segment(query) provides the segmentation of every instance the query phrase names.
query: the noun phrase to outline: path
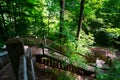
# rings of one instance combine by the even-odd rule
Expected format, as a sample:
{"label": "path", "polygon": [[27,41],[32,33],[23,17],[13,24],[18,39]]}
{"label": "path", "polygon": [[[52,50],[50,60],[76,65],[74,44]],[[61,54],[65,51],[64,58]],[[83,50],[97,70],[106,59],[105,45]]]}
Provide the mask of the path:
{"label": "path", "polygon": [[4,68],[0,70],[0,80],[16,80],[12,67],[10,63],[8,64],[4,67]]}

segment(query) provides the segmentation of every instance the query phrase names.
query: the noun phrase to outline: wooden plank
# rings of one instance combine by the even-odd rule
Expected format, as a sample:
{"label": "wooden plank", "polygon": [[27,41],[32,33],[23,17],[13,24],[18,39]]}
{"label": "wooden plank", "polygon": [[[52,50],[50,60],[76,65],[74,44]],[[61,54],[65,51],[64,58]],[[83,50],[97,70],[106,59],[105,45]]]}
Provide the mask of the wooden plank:
{"label": "wooden plank", "polygon": [[20,58],[20,62],[19,65],[20,63],[19,68],[19,77],[18,75],[19,79],[20,80],[28,80],[27,71],[27,62],[25,56],[26,55],[22,55]]}

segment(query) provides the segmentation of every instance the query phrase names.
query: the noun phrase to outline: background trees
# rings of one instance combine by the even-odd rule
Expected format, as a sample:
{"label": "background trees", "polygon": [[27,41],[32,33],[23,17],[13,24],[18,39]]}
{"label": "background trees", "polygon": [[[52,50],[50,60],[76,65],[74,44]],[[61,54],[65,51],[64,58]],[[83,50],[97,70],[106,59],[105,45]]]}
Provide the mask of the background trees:
{"label": "background trees", "polygon": [[80,7],[80,12],[78,24],[77,35],[77,39],[79,40],[80,35],[80,31],[82,27],[82,22],[84,9],[84,4],[85,0],[81,0]]}
{"label": "background trees", "polygon": [[[46,36],[51,39],[57,39],[59,40],[58,36],[60,34],[64,35],[64,42],[75,42],[76,35],[77,33],[77,37],[80,31],[79,30],[78,25],[80,21],[81,23],[81,19],[83,19],[82,23],[83,21],[82,29],[85,34],[89,35],[89,33],[93,34],[93,35],[95,38],[96,44],[103,45],[110,45],[111,43],[115,43],[113,44],[117,45],[119,44],[119,37],[118,33],[120,32],[116,32],[117,28],[119,31],[120,25],[120,19],[119,21],[120,13],[120,6],[119,8],[120,1],[108,0],[94,0],[90,1],[86,0],[87,1],[81,0],[72,0],[74,1],[69,0],[65,1],[66,0],[59,0],[61,1],[55,0],[50,0],[52,1],[46,0],[29,0],[25,1],[21,0],[22,1],[16,0],[10,0],[12,1],[5,0],[1,0],[0,3],[0,39],[3,41],[7,40],[7,38],[12,37],[18,35],[36,35],[40,37]],[[79,17],[80,13],[83,13],[83,18]],[[83,11],[82,7],[84,4],[84,11]],[[115,36],[114,36],[110,34],[114,34]],[[116,33],[117,34],[117,38],[116,35]],[[100,38],[103,37],[105,38]],[[81,10],[80,8],[81,6]],[[112,38],[112,42],[111,40]]]}
{"label": "background trees", "polygon": [[[79,32],[78,24],[81,24],[81,18],[83,23],[82,28],[83,32],[88,35],[91,33],[95,38],[95,40],[96,44],[101,45],[106,45],[108,46],[112,44],[110,43],[114,43],[116,45],[120,44],[119,43],[119,37],[118,33],[120,32],[116,32],[117,28],[119,31],[120,25],[119,27],[120,23],[119,19],[120,15],[120,6],[119,8],[120,1],[108,0],[94,0],[90,1],[86,0],[87,1],[81,0],[72,0],[74,1],[69,0],[65,1],[66,0],[50,0],[52,1],[46,0],[29,0],[25,1],[21,0],[22,1],[16,0],[10,0],[12,1],[5,0],[1,0],[0,3],[0,37],[1,41],[4,41],[11,37],[18,35],[36,35],[40,37],[46,36],[51,39],[60,41],[59,40],[60,35],[58,34],[64,35],[64,43],[73,41],[75,45],[76,43],[76,33],[78,37]],[[80,17],[79,19],[80,13],[82,13],[83,17],[84,18]],[[84,6],[84,12],[83,9],[83,4]],[[112,35],[110,34],[114,34],[114,36]],[[117,38],[116,36],[117,33]],[[81,6],[81,10],[80,8]]]}
{"label": "background trees", "polygon": [[[62,45],[66,46],[73,52],[78,52],[82,54],[89,53],[89,48],[92,46],[111,46],[119,49],[120,43],[120,5],[120,0],[70,0],[0,0],[0,48],[8,38],[18,36],[16,35],[22,36],[37,35],[35,36],[41,37],[41,38],[45,36],[50,39]],[[76,34],[77,35],[77,39],[80,35],[80,40],[76,40]],[[76,51],[76,47],[77,45],[78,49]],[[80,30],[81,26],[83,28]]]}

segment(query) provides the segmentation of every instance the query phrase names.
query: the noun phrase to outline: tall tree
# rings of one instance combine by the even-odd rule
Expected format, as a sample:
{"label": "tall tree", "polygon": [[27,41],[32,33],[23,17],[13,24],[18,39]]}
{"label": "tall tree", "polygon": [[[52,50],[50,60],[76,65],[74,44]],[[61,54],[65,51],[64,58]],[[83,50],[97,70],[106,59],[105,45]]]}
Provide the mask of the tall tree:
{"label": "tall tree", "polygon": [[[8,32],[6,31],[8,29],[6,28],[6,22],[5,22],[4,14],[3,13],[5,13],[3,12],[3,8],[0,3],[0,11],[1,11],[1,22],[0,22],[0,28],[1,29],[0,32],[1,33],[0,36],[2,37],[3,40],[6,40],[6,35],[5,35],[5,32]],[[5,31],[5,32],[4,32]]]}
{"label": "tall tree", "polygon": [[84,7],[85,0],[81,0],[80,7],[80,13],[78,25],[77,33],[77,37],[78,41],[80,37],[80,31],[82,27],[82,21],[83,17]]}
{"label": "tall tree", "polygon": [[60,0],[60,38],[64,36],[62,34],[64,23],[64,14],[65,4],[65,0]]}

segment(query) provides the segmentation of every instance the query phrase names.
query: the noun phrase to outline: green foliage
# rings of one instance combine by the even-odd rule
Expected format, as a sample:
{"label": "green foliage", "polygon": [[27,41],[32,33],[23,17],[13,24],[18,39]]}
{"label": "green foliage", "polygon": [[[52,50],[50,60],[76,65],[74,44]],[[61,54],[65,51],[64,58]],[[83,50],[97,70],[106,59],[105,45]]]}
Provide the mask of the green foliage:
{"label": "green foliage", "polygon": [[81,56],[77,54],[71,54],[69,58],[71,63],[72,64],[73,64],[79,67],[86,68],[87,64],[85,62],[85,58],[84,58]]}
{"label": "green foliage", "polygon": [[89,24],[88,24],[90,28],[90,32],[94,32],[93,33],[98,31],[102,30],[102,29],[104,26],[104,22],[102,18],[95,18],[97,19],[92,19]]}
{"label": "green foliage", "polygon": [[108,34],[108,35],[110,38],[114,38],[117,39],[120,35],[120,28],[109,28],[105,30]]}
{"label": "green foliage", "polygon": [[[52,68],[52,72],[53,78],[55,80],[75,80],[75,77],[73,73],[67,71],[59,70],[55,68],[54,71]],[[54,75],[53,76],[53,74],[54,74]]]}
{"label": "green foliage", "polygon": [[[81,32],[80,36],[81,34],[80,40],[75,42],[73,43],[75,44],[72,44],[73,42],[69,43],[68,44],[69,47],[68,47],[72,52],[70,53],[73,53],[69,55],[69,56],[71,63],[75,64],[76,66],[80,66],[84,68],[86,67],[86,62],[85,64],[86,60],[85,57],[81,56],[81,54],[83,55],[87,55],[92,52],[88,49],[92,46],[93,46],[94,42],[94,38],[92,34],[89,33],[89,35],[85,34],[84,30],[83,32],[82,30]],[[77,49],[76,51],[76,47],[77,45]],[[75,53],[78,52],[78,54]],[[69,54],[69,49],[68,52]]]}
{"label": "green foliage", "polygon": [[77,44],[78,48],[77,52],[82,53],[80,54],[85,54],[90,53],[89,49],[94,43],[94,39],[93,34],[89,33],[89,35],[85,34],[84,30],[83,32],[82,30],[80,39]]}
{"label": "green foliage", "polygon": [[[120,19],[118,19],[120,15],[119,16],[120,8],[118,5],[119,3],[120,5],[120,1],[118,0],[119,1],[109,0],[94,0],[90,1],[86,1],[85,9],[84,14],[85,16],[84,21],[84,25],[85,27],[83,28],[87,34],[89,30],[91,32],[94,34],[96,43],[100,45],[106,45],[115,44],[119,45],[119,39],[118,34],[119,34],[117,29],[115,29],[117,32],[114,31],[115,33],[108,32],[108,27],[109,29],[111,28],[119,28],[120,26],[119,27],[120,22],[119,24],[120,20],[119,22]],[[114,29],[110,29],[112,30]],[[116,39],[117,37],[117,41]]]}
{"label": "green foliage", "polygon": [[[76,39],[76,34],[79,18],[79,9],[81,5],[79,0],[67,0],[65,1],[64,22],[63,29],[62,33],[64,37],[61,39],[59,35],[60,34],[59,30],[60,20],[60,4],[59,0],[9,0],[1,0],[0,3],[0,47],[3,46],[3,40],[8,40],[5,38],[12,37],[13,37],[17,35],[35,35],[42,38],[44,36],[46,36],[57,43],[56,45],[51,44],[50,47],[51,47],[60,51],[63,53],[68,54],[69,57],[72,63],[74,63],[78,65],[83,64],[84,66],[84,59],[76,54],[74,53],[79,52],[77,53],[85,55],[89,53],[90,53],[89,48],[95,44],[106,46],[120,46],[120,18],[119,20],[120,14],[120,8],[119,3],[120,5],[120,0],[86,0],[85,2],[85,6],[83,18],[83,29],[81,32],[80,40],[78,42]],[[25,43],[27,43],[31,45],[36,44],[34,41],[30,40],[25,40]],[[107,74],[103,74],[100,79],[102,80],[103,78],[108,76]],[[62,79],[64,78],[60,78],[60,80]]]}
{"label": "green foliage", "polygon": [[100,71],[97,75],[97,80],[120,80],[120,62],[116,60],[113,61],[114,65],[113,66],[109,68],[109,70],[105,73],[100,73]]}
{"label": "green foliage", "polygon": [[95,38],[95,41],[97,45],[104,46],[102,45],[107,46],[109,45],[108,40],[107,33],[104,31],[98,31],[96,32],[98,33],[94,34]]}
{"label": "green foliage", "polygon": [[95,40],[98,44],[102,45],[106,46],[104,45],[108,46],[112,46],[116,47],[114,46],[118,47],[116,46],[120,45],[120,41],[119,43],[120,37],[120,29],[118,28],[105,28],[100,31],[98,31],[95,35]]}
{"label": "green foliage", "polygon": [[[10,36],[12,37],[18,35],[37,35],[41,37],[46,34],[46,25],[43,21],[44,1],[38,0],[32,0],[22,1],[24,0],[16,1],[17,0],[6,1],[2,0],[1,2],[0,0],[0,5],[2,6],[1,13],[1,15],[3,15],[1,24],[2,24],[3,29],[4,33],[5,36],[10,37]],[[7,11],[9,12],[6,12]]]}
{"label": "green foliage", "polygon": [[113,44],[113,47],[114,45],[117,49],[119,47],[116,47],[120,45],[120,29],[118,28],[109,28],[105,30],[107,34],[107,37],[109,41],[109,44]]}
{"label": "green foliage", "polygon": [[1,47],[5,46],[4,45],[3,41],[0,41],[0,50],[1,52]]}
{"label": "green foliage", "polygon": [[74,78],[72,74],[66,74],[65,72],[61,72],[59,75],[58,79],[56,80],[75,80],[75,76]]}
{"label": "green foliage", "polygon": [[[120,10],[120,7],[117,5],[120,4],[120,1],[118,0],[119,1],[109,0],[104,0],[105,2],[104,1],[103,6],[100,10],[99,8],[96,15],[98,16],[96,17],[102,17],[104,19],[105,25],[110,25],[108,24],[112,25],[109,27],[119,27],[120,22],[119,24],[119,22],[120,20],[118,19]],[[111,7],[111,5],[112,5],[112,6]]]}

